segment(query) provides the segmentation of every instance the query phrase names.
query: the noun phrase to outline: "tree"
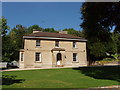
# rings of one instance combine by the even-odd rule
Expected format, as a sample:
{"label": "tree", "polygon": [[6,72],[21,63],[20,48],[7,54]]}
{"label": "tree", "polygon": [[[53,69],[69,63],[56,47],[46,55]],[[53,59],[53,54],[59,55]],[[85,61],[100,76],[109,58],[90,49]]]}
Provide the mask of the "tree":
{"label": "tree", "polygon": [[46,32],[56,32],[58,31],[54,30],[54,28],[46,28],[41,31]]}
{"label": "tree", "polygon": [[119,33],[120,33],[120,24],[119,26],[120,22],[119,23],[120,19],[120,3],[102,3],[98,2],[92,3],[94,2],[90,3],[87,2],[83,3],[83,4],[81,9],[83,22],[81,25],[81,26],[83,29],[85,34],[85,38],[88,39],[88,51],[90,55],[90,59],[97,59],[95,60],[99,59],[106,57],[105,54],[106,52],[111,53],[115,53],[117,50],[116,45],[114,41],[114,39],[112,39],[112,36],[110,31],[114,30],[112,31]]}
{"label": "tree", "polygon": [[81,26],[87,29],[90,29],[95,31],[95,30],[97,31],[99,29],[103,29],[109,31],[113,29],[114,26],[114,31],[119,32],[120,32],[120,21],[119,23],[120,19],[120,3],[117,2],[109,3],[104,2],[104,3],[97,2],[93,3],[94,2],[90,3],[88,2],[83,4],[81,9],[82,13],[83,24],[82,22]]}
{"label": "tree", "polygon": [[3,17],[2,17],[1,21],[2,21],[0,24],[1,24],[0,27],[2,39],[2,60],[5,61],[9,61],[9,58],[10,54],[8,53],[10,46],[9,47],[10,43],[9,36],[7,36],[7,32],[8,32],[10,28],[9,27],[7,24],[7,19]]}
{"label": "tree", "polygon": [[37,29],[42,31],[44,29],[42,28],[38,25],[33,25],[29,27],[28,26],[27,32],[25,32],[29,34],[33,32],[33,29]]}
{"label": "tree", "polygon": [[5,61],[10,62],[8,61],[17,60],[13,58],[17,58],[16,57],[14,54],[15,48],[16,50],[14,43],[13,45],[12,41],[8,35],[5,37],[7,39],[1,44],[3,45],[2,48],[2,60]]}
{"label": "tree", "polygon": [[96,43],[91,43],[91,46],[90,44],[89,48],[91,52],[90,53],[92,57],[93,55],[92,59],[94,60],[98,60],[97,59],[99,60],[101,58],[102,58],[106,56],[106,52],[105,54],[106,50],[105,45],[103,43],[99,42],[94,42]]}
{"label": "tree", "polygon": [[0,26],[1,36],[4,37],[9,30],[10,29],[8,25],[7,24],[7,19],[4,18],[6,17],[2,17],[0,20]]}
{"label": "tree", "polygon": [[10,60],[18,60],[19,58],[19,51],[22,47],[23,49],[23,34],[24,36],[27,32],[27,28],[22,26],[23,25],[16,25],[16,27],[15,27],[11,30],[9,34],[10,39],[11,43],[10,41],[11,49],[9,53],[11,53],[10,58]]}
{"label": "tree", "polygon": [[67,31],[69,35],[70,34],[75,35],[75,36],[84,37],[83,32],[84,31],[79,31],[73,29],[73,28],[69,28],[67,29],[63,29],[63,31]]}
{"label": "tree", "polygon": [[120,55],[120,34],[118,33],[114,33],[113,31],[112,36],[112,38],[115,44],[114,46],[118,47],[117,48],[117,53],[119,53]]}

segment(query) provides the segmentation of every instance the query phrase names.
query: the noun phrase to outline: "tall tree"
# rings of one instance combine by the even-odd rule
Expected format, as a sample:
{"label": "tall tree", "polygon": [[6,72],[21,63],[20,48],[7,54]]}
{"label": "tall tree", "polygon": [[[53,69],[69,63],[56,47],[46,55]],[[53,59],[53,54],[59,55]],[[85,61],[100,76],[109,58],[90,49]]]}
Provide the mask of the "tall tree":
{"label": "tall tree", "polygon": [[15,27],[10,31],[9,35],[11,42],[10,42],[12,50],[11,51],[12,55],[11,53],[10,60],[18,60],[19,58],[19,51],[22,47],[23,49],[23,35],[25,35],[27,31],[27,28],[22,26],[23,25],[16,25],[16,27]]}
{"label": "tall tree", "polygon": [[34,29],[37,29],[42,31],[44,29],[42,28],[38,25],[33,25],[29,27],[28,28],[26,33],[32,33]]}
{"label": "tall tree", "polygon": [[81,26],[85,28],[84,29],[94,30],[94,31],[99,29],[103,29],[108,31],[113,30],[113,28],[114,26],[114,30],[117,32],[120,32],[120,21],[119,23],[120,19],[120,3],[116,2],[112,3],[104,2],[105,3],[96,2],[92,3],[88,2],[83,4],[81,9],[82,13],[82,16],[83,22]]}
{"label": "tall tree", "polygon": [[6,34],[9,30],[10,29],[8,25],[7,24],[7,19],[4,17],[3,16],[0,20],[0,29],[1,35],[2,37],[6,36]]}
{"label": "tall tree", "polygon": [[0,21],[1,21],[0,24],[0,29],[2,40],[2,60],[5,61],[9,61],[9,58],[10,54],[8,53],[10,46],[9,47],[10,43],[9,36],[7,34],[10,28],[9,27],[7,24],[7,19],[4,17],[2,17]]}
{"label": "tall tree", "polygon": [[115,43],[111,37],[112,36],[110,31],[112,31],[112,30],[118,33],[120,32],[120,24],[119,26],[120,22],[119,23],[120,19],[120,3],[104,3],[96,2],[92,3],[88,2],[84,2],[81,9],[83,22],[81,25],[84,30],[85,34],[85,36],[88,40],[88,48],[90,56],[90,57],[93,61],[93,59],[97,60],[95,59],[100,59],[101,57],[105,57],[105,53],[107,52],[111,53],[115,53],[117,49],[116,50],[116,46]]}

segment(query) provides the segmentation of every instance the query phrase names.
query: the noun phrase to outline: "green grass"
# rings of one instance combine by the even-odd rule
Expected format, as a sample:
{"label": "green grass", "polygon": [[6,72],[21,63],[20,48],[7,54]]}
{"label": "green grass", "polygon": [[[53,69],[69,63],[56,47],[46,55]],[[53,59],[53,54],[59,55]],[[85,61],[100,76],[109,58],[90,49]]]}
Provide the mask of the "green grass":
{"label": "green grass", "polygon": [[[33,70],[17,71],[11,71],[3,72],[3,88],[85,88],[96,87],[105,86],[116,85],[120,84],[118,83],[119,81],[115,79],[109,80],[112,78],[104,78],[104,77],[101,79],[95,79],[95,71],[93,75],[93,73],[92,68],[74,68],[76,69],[69,68],[65,68],[67,69],[53,69],[37,70]],[[90,72],[88,70],[90,69],[92,74],[92,76],[90,76]]]}

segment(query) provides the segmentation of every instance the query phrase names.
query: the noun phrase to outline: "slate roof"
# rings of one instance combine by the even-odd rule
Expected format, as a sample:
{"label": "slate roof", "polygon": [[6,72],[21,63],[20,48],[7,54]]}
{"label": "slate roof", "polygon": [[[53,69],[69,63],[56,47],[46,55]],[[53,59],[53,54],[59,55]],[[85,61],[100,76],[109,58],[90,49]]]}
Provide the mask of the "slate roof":
{"label": "slate roof", "polygon": [[80,39],[87,40],[81,37],[76,36],[68,34],[55,33],[51,32],[37,32],[35,33],[34,33],[22,36],[25,38],[26,37],[46,37],[57,38],[61,38],[74,39]]}

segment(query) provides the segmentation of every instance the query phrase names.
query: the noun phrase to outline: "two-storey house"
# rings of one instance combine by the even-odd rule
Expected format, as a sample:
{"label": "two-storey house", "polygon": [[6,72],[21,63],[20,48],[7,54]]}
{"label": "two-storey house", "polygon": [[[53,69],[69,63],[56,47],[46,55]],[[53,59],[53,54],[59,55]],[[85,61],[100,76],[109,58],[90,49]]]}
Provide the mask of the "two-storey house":
{"label": "two-storey house", "polygon": [[74,36],[69,34],[68,35],[66,31],[62,31],[58,33],[42,32],[38,30],[34,30],[32,34],[30,34],[23,36],[24,42],[24,49],[21,49],[20,51],[20,55],[19,64],[20,68],[30,68],[53,67],[72,67],[87,66],[86,48],[86,42],[87,40],[80,37]]}

